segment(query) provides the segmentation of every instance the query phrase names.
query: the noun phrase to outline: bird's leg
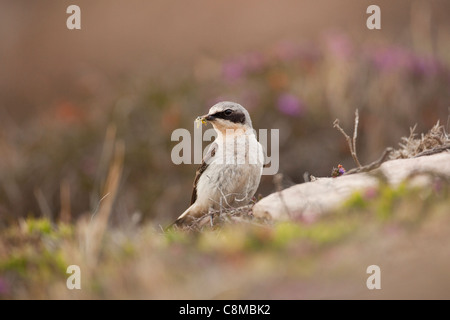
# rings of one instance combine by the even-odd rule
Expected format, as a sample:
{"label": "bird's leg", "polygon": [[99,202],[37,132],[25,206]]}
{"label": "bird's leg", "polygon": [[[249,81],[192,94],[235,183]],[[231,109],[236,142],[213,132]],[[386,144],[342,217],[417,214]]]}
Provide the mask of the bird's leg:
{"label": "bird's leg", "polygon": [[211,207],[208,209],[208,213],[210,217],[210,226],[213,227],[213,216],[214,212]]}

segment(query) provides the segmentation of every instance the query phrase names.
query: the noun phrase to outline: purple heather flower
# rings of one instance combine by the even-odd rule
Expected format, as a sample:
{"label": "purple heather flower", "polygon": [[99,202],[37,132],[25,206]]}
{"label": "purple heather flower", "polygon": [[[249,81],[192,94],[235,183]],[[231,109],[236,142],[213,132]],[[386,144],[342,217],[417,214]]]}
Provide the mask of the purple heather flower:
{"label": "purple heather flower", "polygon": [[286,115],[290,116],[294,116],[296,117],[301,116],[304,112],[305,107],[302,101],[301,101],[295,96],[291,94],[287,93],[283,94],[278,97],[277,106],[280,111]]}
{"label": "purple heather flower", "polygon": [[264,67],[266,63],[266,61],[264,57],[261,53],[257,52],[250,52],[243,56],[244,63],[246,71],[251,72],[256,72],[261,71]]}
{"label": "purple heather flower", "polygon": [[383,71],[390,71],[405,70],[417,75],[434,76],[442,70],[442,66],[436,58],[429,56],[422,56],[416,55],[412,52],[404,48],[396,47],[390,47],[377,50],[372,53],[372,61],[376,67]]}
{"label": "purple heather flower", "polygon": [[443,189],[443,183],[442,179],[438,178],[437,178],[433,181],[432,188],[435,193],[440,193]]}
{"label": "purple heather flower", "polygon": [[333,33],[326,36],[326,43],[328,48],[332,55],[340,59],[346,60],[352,57],[353,51],[353,46],[351,41],[346,35],[338,33]]}
{"label": "purple heather flower", "polygon": [[243,55],[227,62],[223,63],[223,75],[226,80],[233,82],[240,79],[250,72],[257,72],[263,69],[266,63],[265,59],[263,55],[257,52],[251,52]]}
{"label": "purple heather flower", "polygon": [[364,199],[369,200],[376,198],[378,194],[378,192],[377,188],[372,187],[365,190],[364,197]]}
{"label": "purple heather flower", "polygon": [[337,168],[333,168],[331,176],[334,178],[344,175],[346,171],[344,167],[340,164],[339,164]]}
{"label": "purple heather flower", "polygon": [[223,69],[223,75],[225,79],[231,82],[232,82],[236,81],[240,79],[245,75],[246,71],[245,65],[244,61],[238,59],[236,60],[232,60],[225,63],[224,62]]}
{"label": "purple heather flower", "polygon": [[391,48],[384,48],[380,50],[375,51],[372,56],[372,60],[376,67],[384,71],[391,71],[408,67],[411,65],[411,57],[409,53],[405,50],[401,48],[393,47]]}
{"label": "purple heather flower", "polygon": [[434,76],[440,72],[441,68],[441,67],[439,63],[435,58],[431,57],[415,57],[415,58],[412,65],[412,71],[417,74],[428,76]]}
{"label": "purple heather flower", "polygon": [[0,278],[0,295],[4,295],[9,293],[10,289],[10,287],[8,283],[4,279]]}

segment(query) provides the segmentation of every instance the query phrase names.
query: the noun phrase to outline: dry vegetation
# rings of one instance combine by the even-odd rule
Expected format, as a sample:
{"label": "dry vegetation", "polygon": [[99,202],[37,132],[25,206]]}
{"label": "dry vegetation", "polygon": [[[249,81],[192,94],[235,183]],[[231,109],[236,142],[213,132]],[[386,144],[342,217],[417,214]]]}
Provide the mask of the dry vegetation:
{"label": "dry vegetation", "polygon": [[[295,221],[279,223],[252,218],[250,206],[238,209],[212,212],[181,229],[176,227],[166,230],[153,223],[139,224],[139,216],[119,226],[107,226],[116,199],[123,168],[123,143],[110,141],[113,154],[106,177],[104,195],[95,211],[73,223],[54,223],[46,218],[21,218],[3,229],[0,244],[0,294],[1,298],[64,299],[149,299],[274,298],[281,299],[328,298],[450,298],[449,282],[440,282],[439,277],[446,277],[450,260],[448,255],[441,255],[449,230],[450,181],[448,177],[435,176],[430,189],[409,187],[407,181],[395,188],[381,184],[379,188],[363,194],[358,192],[330,214],[315,221]],[[408,156],[412,157],[448,146],[448,136],[439,123],[420,139],[404,138],[398,153],[414,145]],[[390,271],[383,283],[383,292],[373,293],[361,289],[365,283],[365,267],[374,263]],[[66,267],[74,264],[80,266],[82,273],[82,290],[68,290],[66,286]],[[420,279],[423,272],[434,272],[426,284],[413,280]],[[419,147],[420,143],[430,139],[441,143]],[[413,276],[405,279],[404,272]],[[393,265],[401,268],[391,270]]]}
{"label": "dry vegetation", "polygon": [[417,137],[417,133],[415,133],[416,127],[411,128],[409,137],[403,137],[400,144],[400,148],[391,154],[391,159],[402,159],[422,156],[440,152],[450,149],[450,136],[447,132],[444,126],[440,125],[439,120],[434,127],[428,132]]}
{"label": "dry vegetation", "polygon": [[[93,221],[81,220],[72,225],[60,223],[54,224],[45,219],[23,219],[3,231],[0,249],[0,294],[5,298],[61,299],[66,298],[147,298],[151,299],[170,298],[208,299],[213,298],[278,298],[287,299],[320,298],[419,298],[449,298],[448,282],[438,280],[446,277],[450,259],[445,252],[449,228],[448,208],[450,204],[448,182],[436,180],[432,190],[410,189],[405,185],[398,189],[380,188],[375,195],[356,195],[333,214],[312,223],[302,222],[267,224],[245,223],[231,219],[219,228],[206,228],[201,232],[161,231],[158,226],[147,224],[140,226],[132,223],[102,232],[102,221],[98,215]],[[382,292],[374,293],[364,290],[366,266],[374,263],[380,265],[384,275]],[[82,273],[82,289],[70,291],[65,287],[66,267],[72,264],[80,265]],[[425,284],[419,281],[425,272],[428,276]]]}

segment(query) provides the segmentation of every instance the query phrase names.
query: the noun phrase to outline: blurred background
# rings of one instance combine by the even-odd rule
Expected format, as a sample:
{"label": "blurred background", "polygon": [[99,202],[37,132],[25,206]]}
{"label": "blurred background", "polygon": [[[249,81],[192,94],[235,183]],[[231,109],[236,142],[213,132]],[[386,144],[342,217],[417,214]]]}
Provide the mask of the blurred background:
{"label": "blurred background", "polygon": [[[19,217],[44,216],[58,222],[62,215],[72,221],[95,210],[101,198],[110,162],[113,156],[112,145],[115,140],[123,140],[125,147],[123,173],[111,219],[116,224],[129,220],[134,215],[163,224],[178,216],[189,205],[192,183],[197,165],[174,165],[169,158],[175,143],[170,140],[173,129],[185,128],[193,132],[195,116],[205,113],[218,100],[238,101],[250,111],[255,129],[280,129],[280,170],[284,187],[303,182],[304,172],[317,176],[330,176],[331,170],[339,164],[350,170],[354,165],[344,138],[332,125],[337,117],[346,131],[352,133],[355,108],[359,108],[360,120],[357,147],[360,160],[364,165],[377,159],[386,147],[396,147],[402,136],[409,135],[409,128],[417,124],[417,132],[425,132],[439,120],[446,125],[450,104],[450,2],[443,0],[375,1],[381,8],[381,30],[368,30],[366,9],[374,1],[314,1],[310,0],[256,1],[158,1],[131,0],[127,1],[33,1],[0,1],[0,223],[4,224]],[[68,30],[66,9],[71,3],[81,7],[81,30]],[[273,176],[264,176],[258,192],[264,196],[274,191]]]}

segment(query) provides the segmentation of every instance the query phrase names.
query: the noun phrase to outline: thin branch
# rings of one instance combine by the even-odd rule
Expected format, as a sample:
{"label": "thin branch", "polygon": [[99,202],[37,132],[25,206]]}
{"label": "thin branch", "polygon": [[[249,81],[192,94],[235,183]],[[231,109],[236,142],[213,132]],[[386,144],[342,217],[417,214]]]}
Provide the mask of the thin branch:
{"label": "thin branch", "polygon": [[90,220],[92,221],[96,215],[101,204],[104,199],[109,196],[110,193],[109,192],[103,196],[99,201],[97,205],[97,206],[93,212],[91,216],[91,219]]}
{"label": "thin branch", "polygon": [[373,170],[377,168],[383,163],[388,160],[389,155],[394,151],[394,149],[390,147],[386,148],[382,156],[377,160],[367,165],[349,170],[344,174],[347,175],[362,172],[368,172]]}
{"label": "thin branch", "polygon": [[344,130],[340,127],[339,123],[339,119],[336,119],[333,124],[333,127],[338,129],[344,136],[347,142],[353,159],[358,167],[362,167],[358,159],[356,152],[356,147],[357,131],[359,120],[359,116],[358,109],[356,109],[355,114],[355,123],[354,127],[353,140],[351,139],[349,135],[346,134]]}
{"label": "thin branch", "polygon": [[355,120],[353,138],[353,152],[355,161],[358,167],[362,167],[361,166],[357,157],[356,149],[356,145],[357,133],[359,121],[359,114],[358,109],[356,109],[355,114]]}
{"label": "thin branch", "polygon": [[446,134],[450,133],[450,126],[449,128],[450,122],[450,107],[448,107],[448,114],[446,127],[445,132]]}
{"label": "thin branch", "polygon": [[443,145],[430,150],[426,150],[422,152],[421,152],[414,156],[414,158],[420,157],[422,156],[426,156],[435,154],[440,153],[446,150],[450,150],[450,144],[445,144]]}
{"label": "thin branch", "polygon": [[34,190],[34,194],[36,198],[38,205],[44,217],[50,220],[52,220],[52,211],[46,199],[44,194],[40,188],[38,188]]}

